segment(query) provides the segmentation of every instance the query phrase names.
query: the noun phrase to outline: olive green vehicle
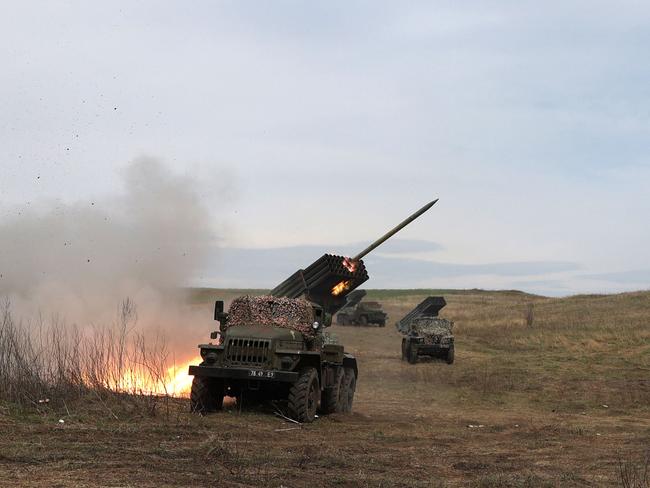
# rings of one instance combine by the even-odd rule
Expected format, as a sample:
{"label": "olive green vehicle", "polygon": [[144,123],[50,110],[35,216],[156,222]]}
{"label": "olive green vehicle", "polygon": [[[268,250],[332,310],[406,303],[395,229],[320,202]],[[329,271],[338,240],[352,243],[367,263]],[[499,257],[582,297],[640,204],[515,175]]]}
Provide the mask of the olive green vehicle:
{"label": "olive green vehicle", "polygon": [[376,325],[382,327],[386,325],[388,315],[383,311],[381,303],[374,301],[361,301],[366,294],[366,290],[355,290],[348,295],[346,305],[336,314],[336,323],[339,325],[355,325],[359,326]]}
{"label": "olive green vehicle", "polygon": [[204,413],[221,410],[224,396],[233,396],[242,404],[273,400],[286,407],[286,415],[299,422],[312,422],[319,410],[323,414],[351,411],[359,372],[356,359],[340,345],[330,343],[323,329],[331,324],[331,317],[346,304],[346,296],[369,278],[362,258],[386,240],[435,205],[436,200],[425,206],[352,258],[329,254],[325,254],[306,268],[298,270],[264,297],[241,297],[233,301],[225,314],[222,300],[215,303],[215,319],[221,323],[220,331],[210,334],[214,342],[199,345],[202,362],[189,368],[189,374],[194,376],[191,393],[191,408],[193,412]]}
{"label": "olive green vehicle", "polygon": [[443,297],[428,297],[403,318],[396,323],[396,328],[403,334],[401,351],[403,360],[407,361],[411,364],[415,364],[423,357],[441,359],[452,365],[454,361],[455,349],[453,332],[453,321],[438,317],[438,313],[447,304]]}
{"label": "olive green vehicle", "polygon": [[[213,333],[212,337],[220,340],[215,344],[203,344],[199,346],[203,362],[199,366],[190,366],[190,374],[194,376],[191,393],[191,407],[194,412],[205,413],[222,409],[224,396],[234,397],[244,405],[275,400],[285,402],[288,416],[300,422],[311,422],[317,413],[325,414],[351,412],[358,373],[356,358],[345,352],[342,345],[324,343],[323,328],[327,326],[329,318],[319,306],[311,304],[315,321],[303,325],[313,330],[308,334],[261,320],[225,328],[229,315],[222,312],[223,302],[217,302],[216,315],[225,330],[223,335]],[[299,307],[308,302],[300,299],[283,299],[294,300]]]}

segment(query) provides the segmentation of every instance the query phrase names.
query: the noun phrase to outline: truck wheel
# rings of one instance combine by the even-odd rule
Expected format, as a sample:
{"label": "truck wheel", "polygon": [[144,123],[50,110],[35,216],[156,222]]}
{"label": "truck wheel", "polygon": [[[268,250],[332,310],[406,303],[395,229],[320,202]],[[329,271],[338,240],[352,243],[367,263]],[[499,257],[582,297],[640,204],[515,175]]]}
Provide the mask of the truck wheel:
{"label": "truck wheel", "polygon": [[413,364],[417,363],[418,359],[418,348],[416,344],[410,344],[408,348],[407,355],[408,353],[408,363]]}
{"label": "truck wheel", "polygon": [[222,409],[224,396],[223,385],[221,381],[211,378],[200,377],[194,376],[192,383],[190,401],[190,409],[192,413],[204,414]]}
{"label": "truck wheel", "polygon": [[403,361],[407,360],[407,346],[406,339],[402,339],[401,352],[402,353],[401,358]]}
{"label": "truck wheel", "polygon": [[288,399],[288,412],[290,417],[301,423],[313,421],[317,410],[320,396],[320,390],[317,372],[314,368],[306,368],[301,373],[297,381],[290,388]]}
{"label": "truck wheel", "polygon": [[452,364],[454,361],[454,346],[452,345],[448,350],[447,352],[446,359],[447,364]]}
{"label": "truck wheel", "polygon": [[385,327],[386,323],[386,321],[385,320],[381,320],[378,322],[378,326],[381,327]]}
{"label": "truck wheel", "polygon": [[366,326],[368,323],[368,319],[366,315],[361,315],[359,319],[359,325],[364,326]]}
{"label": "truck wheel", "polygon": [[344,371],[342,367],[339,367],[336,376],[335,385],[331,388],[324,389],[321,396],[321,412],[324,414],[329,414],[339,412],[341,411],[341,404],[344,375]]}
{"label": "truck wheel", "polygon": [[345,370],[343,382],[341,408],[341,412],[348,413],[352,411],[353,400],[356,387],[356,376],[352,368],[345,368]]}

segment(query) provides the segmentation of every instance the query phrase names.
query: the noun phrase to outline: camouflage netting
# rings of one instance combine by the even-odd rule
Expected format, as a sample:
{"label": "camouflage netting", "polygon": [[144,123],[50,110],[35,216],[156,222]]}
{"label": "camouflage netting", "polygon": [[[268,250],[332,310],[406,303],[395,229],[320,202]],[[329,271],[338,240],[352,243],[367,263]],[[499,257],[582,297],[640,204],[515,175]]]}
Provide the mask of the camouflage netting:
{"label": "camouflage netting", "polygon": [[422,317],[412,320],[409,326],[411,330],[418,335],[424,337],[426,342],[427,338],[433,339],[436,336],[448,336],[452,335],[453,322],[449,320],[440,318],[434,318]]}
{"label": "camouflage netting", "polygon": [[[312,326],[315,318],[311,304],[303,299],[294,299],[269,296],[244,296],[233,300],[230,306],[227,327],[242,325],[262,325],[275,326],[294,330],[300,332],[308,337],[314,336],[315,332]],[[225,328],[221,331],[225,333]]]}

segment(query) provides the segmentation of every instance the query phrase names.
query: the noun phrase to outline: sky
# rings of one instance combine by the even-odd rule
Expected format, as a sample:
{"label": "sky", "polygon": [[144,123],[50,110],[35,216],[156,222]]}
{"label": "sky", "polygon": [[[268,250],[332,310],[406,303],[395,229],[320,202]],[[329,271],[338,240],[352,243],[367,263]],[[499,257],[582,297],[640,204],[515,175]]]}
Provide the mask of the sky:
{"label": "sky", "polygon": [[189,182],[209,213],[204,226],[215,231],[203,245],[206,257],[187,283],[211,286],[271,287],[325,252],[354,253],[428,201],[441,198],[434,208],[399,234],[398,239],[367,258],[371,287],[512,288],[549,295],[650,289],[650,195],[650,65],[646,60],[650,47],[650,4],[642,1],[468,1],[385,2],[379,1],[299,1],[93,2],[73,1],[3,2],[0,29],[0,220],[18,219],[26,208],[81,205],[124,192],[124,174],[137,158],[153,158]]}

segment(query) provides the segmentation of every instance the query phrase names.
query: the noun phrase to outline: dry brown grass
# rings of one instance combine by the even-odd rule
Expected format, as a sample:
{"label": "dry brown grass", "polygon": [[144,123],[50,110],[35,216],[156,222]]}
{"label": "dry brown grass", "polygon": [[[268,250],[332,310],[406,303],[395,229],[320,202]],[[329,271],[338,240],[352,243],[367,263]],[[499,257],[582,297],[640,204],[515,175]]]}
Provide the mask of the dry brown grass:
{"label": "dry brown grass", "polygon": [[[333,415],[296,430],[268,412],[230,410],[203,418],[187,415],[184,400],[172,400],[167,416],[155,418],[120,411],[117,421],[96,401],[77,403],[61,425],[57,422],[62,411],[20,413],[5,403],[0,405],[0,486],[144,486],[333,487],[532,487],[602,486],[643,487],[645,458],[650,441],[650,293],[551,299],[512,292],[492,293],[475,291],[444,294],[449,304],[442,314],[456,321],[456,363],[426,362],[411,366],[400,361],[400,336],[391,324],[421,300],[427,292],[372,291],[369,298],[383,299],[392,320],[386,328],[331,327],[334,334],[359,358],[360,372],[354,415]],[[526,326],[528,304],[534,303],[534,326]]]}
{"label": "dry brown grass", "polygon": [[[69,410],[69,406],[91,397],[105,405],[107,413],[117,417],[107,404],[124,400],[132,406],[138,406],[153,414],[168,397],[164,387],[168,379],[168,354],[166,343],[158,337],[147,337],[137,331],[137,314],[135,304],[127,298],[120,305],[115,322],[106,326],[95,326],[84,328],[64,323],[55,316],[48,320],[40,316],[37,322],[16,322],[12,313],[11,304],[6,300],[0,304],[0,400],[13,407],[27,411],[45,412]],[[150,394],[162,390],[162,394]]]}
{"label": "dry brown grass", "polygon": [[621,484],[622,488],[650,488],[650,448],[646,454],[638,460],[634,459],[620,460],[619,463],[619,469]]}

